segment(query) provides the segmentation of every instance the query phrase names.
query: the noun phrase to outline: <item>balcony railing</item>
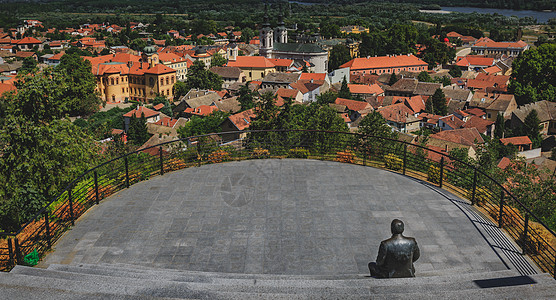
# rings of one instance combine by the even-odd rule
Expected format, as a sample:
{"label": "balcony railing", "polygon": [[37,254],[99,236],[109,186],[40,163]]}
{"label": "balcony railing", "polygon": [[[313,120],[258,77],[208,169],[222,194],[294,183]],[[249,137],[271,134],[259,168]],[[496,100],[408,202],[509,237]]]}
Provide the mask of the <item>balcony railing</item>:
{"label": "balcony railing", "polygon": [[24,256],[35,250],[42,256],[62,234],[73,225],[75,220],[89,208],[109,196],[138,182],[176,170],[208,164],[251,159],[284,158],[300,158],[336,161],[385,169],[422,180],[448,190],[466,199],[493,219],[521,247],[523,254],[529,255],[542,271],[555,275],[556,264],[555,233],[550,229],[499,182],[476,167],[440,152],[402,141],[351,133],[308,130],[271,130],[265,131],[231,132],[190,137],[185,139],[168,142],[126,154],[90,169],[73,180],[62,192],[16,232],[10,233],[0,233],[0,270],[8,271],[15,265],[24,263]]}

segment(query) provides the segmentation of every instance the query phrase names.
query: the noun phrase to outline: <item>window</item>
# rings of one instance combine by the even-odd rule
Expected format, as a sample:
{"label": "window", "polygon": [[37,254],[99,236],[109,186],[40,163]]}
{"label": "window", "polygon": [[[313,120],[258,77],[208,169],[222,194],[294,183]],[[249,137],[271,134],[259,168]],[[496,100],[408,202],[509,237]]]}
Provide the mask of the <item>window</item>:
{"label": "window", "polygon": [[169,77],[166,77],[166,85],[170,84],[169,83]]}
{"label": "window", "polygon": [[174,84],[174,76],[172,76],[171,79],[171,83]]}
{"label": "window", "polygon": [[119,83],[119,78],[116,78],[116,85],[120,84]]}
{"label": "window", "polygon": [[161,78],[160,81],[160,85],[164,85],[164,78]]}
{"label": "window", "polygon": [[114,85],[114,78],[111,78],[110,81],[110,85]]}

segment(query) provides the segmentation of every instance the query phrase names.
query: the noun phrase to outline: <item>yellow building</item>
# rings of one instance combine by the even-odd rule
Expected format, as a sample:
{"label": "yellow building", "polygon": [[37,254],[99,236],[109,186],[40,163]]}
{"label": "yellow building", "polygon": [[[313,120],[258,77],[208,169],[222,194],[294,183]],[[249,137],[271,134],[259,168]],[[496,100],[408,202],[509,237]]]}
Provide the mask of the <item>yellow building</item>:
{"label": "yellow building", "polygon": [[227,66],[230,67],[237,67],[241,69],[246,76],[247,81],[259,80],[265,77],[268,73],[276,72],[276,68],[275,64],[268,59],[262,56],[239,56],[234,60],[229,60]]}
{"label": "yellow building", "polygon": [[88,58],[92,64],[92,71],[97,79],[97,88],[103,100],[107,102],[124,102],[128,100],[135,100],[143,102],[150,102],[158,95],[164,96],[169,98],[173,98],[173,85],[177,81],[176,70],[159,63],[159,59],[158,54],[147,46],[145,53],[140,57],[128,54],[123,54],[109,55],[93,58]]}
{"label": "yellow building", "polygon": [[364,32],[367,33],[369,33],[369,28],[362,27],[362,26],[355,25],[351,25],[349,26],[345,26],[340,28],[340,32],[344,33],[345,34],[360,34]]}

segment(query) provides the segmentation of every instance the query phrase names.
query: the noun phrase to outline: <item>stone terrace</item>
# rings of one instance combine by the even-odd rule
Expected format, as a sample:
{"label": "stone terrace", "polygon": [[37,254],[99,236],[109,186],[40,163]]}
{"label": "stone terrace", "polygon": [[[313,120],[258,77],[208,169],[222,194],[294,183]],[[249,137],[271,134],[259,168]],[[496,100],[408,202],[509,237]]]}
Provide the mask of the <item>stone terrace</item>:
{"label": "stone terrace", "polygon": [[110,264],[117,263],[183,270],[232,273],[304,275],[368,274],[367,264],[376,258],[380,241],[390,236],[389,225],[392,218],[401,218],[406,224],[405,235],[415,237],[421,247],[421,257],[416,264],[416,276],[429,276],[467,272],[483,272],[516,269],[523,275],[537,273],[527,259],[516,254],[520,250],[488,220],[482,217],[468,204],[452,195],[414,179],[374,168],[315,160],[272,159],[223,163],[185,169],[139,183],[104,200],[79,219],[41,263],[43,267],[53,264]]}

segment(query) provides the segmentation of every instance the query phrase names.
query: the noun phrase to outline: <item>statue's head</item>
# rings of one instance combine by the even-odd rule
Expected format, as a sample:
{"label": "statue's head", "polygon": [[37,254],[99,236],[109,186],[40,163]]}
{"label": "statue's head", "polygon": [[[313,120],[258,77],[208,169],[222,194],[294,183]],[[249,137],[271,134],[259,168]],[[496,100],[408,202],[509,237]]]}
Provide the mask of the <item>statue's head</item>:
{"label": "statue's head", "polygon": [[394,219],[391,224],[391,230],[392,234],[399,234],[403,233],[404,229],[404,224],[401,220],[397,219]]}

